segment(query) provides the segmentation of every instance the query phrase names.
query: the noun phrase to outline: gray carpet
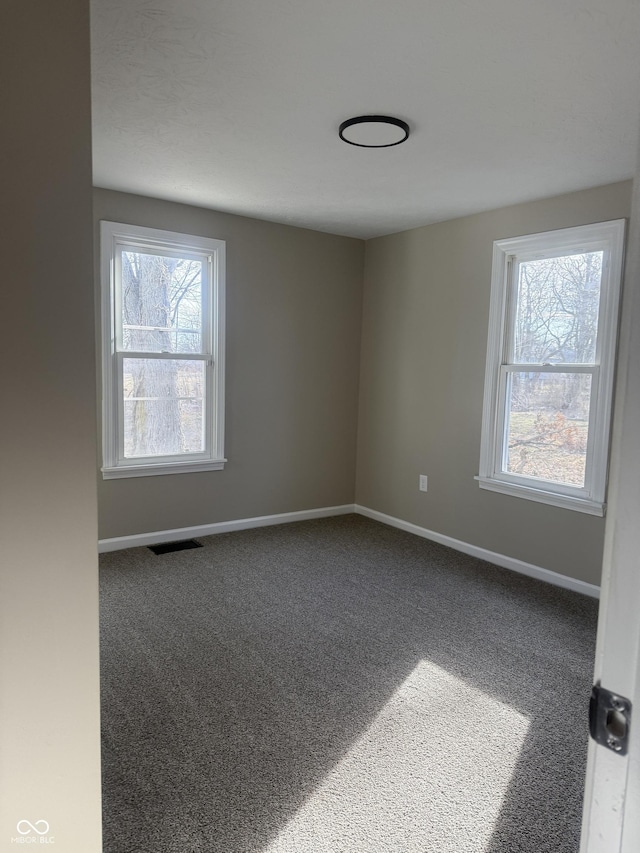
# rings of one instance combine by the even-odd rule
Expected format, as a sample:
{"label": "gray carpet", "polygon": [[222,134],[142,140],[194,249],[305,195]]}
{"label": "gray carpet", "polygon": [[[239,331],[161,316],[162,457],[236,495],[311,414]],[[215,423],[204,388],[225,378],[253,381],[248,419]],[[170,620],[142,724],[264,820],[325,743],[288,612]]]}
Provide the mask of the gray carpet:
{"label": "gray carpet", "polygon": [[586,716],[592,674],[597,606],[593,600],[531,580],[356,515],[202,538],[203,548],[156,557],[145,547],[103,555],[101,569],[104,853],[493,853],[574,853],[578,850],[583,779],[587,742]]}

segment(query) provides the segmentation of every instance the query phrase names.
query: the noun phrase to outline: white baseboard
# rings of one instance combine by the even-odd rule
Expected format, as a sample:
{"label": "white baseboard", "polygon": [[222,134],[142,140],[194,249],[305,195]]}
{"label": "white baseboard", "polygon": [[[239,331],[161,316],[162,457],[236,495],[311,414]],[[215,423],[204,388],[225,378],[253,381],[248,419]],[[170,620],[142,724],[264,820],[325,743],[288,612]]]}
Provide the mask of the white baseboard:
{"label": "white baseboard", "polygon": [[600,590],[599,586],[582,581],[494,552],[484,549],[385,514],[359,505],[355,505],[354,512],[386,524],[449,547],[466,554],[514,571],[546,582],[556,586],[572,590],[594,598],[599,598]]}
{"label": "white baseboard", "polygon": [[241,519],[99,540],[97,550],[101,553],[119,550],[254,528],[356,513],[449,547],[466,554],[531,577],[596,598],[600,592],[600,587],[507,556],[478,547],[360,505],[349,504],[337,506]]}
{"label": "white baseboard", "polygon": [[355,509],[353,504],[344,505],[270,515],[201,525],[99,540],[98,545],[99,554],[128,548],[158,544],[252,528],[275,525],[354,513]]}

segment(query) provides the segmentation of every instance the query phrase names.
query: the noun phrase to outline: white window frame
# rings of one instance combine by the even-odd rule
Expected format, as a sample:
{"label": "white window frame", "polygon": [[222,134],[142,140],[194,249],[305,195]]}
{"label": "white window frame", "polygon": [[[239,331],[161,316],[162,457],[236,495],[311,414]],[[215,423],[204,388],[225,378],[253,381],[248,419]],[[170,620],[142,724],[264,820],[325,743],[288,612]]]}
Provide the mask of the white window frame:
{"label": "white window frame", "polygon": [[[618,322],[618,312],[626,220],[622,219],[496,241],[493,246],[493,263],[489,327],[483,409],[479,485],[483,489],[601,516],[605,514],[609,442]],[[603,251],[603,266],[595,360],[588,365],[572,365],[559,363],[552,365],[533,364],[519,365],[509,359],[514,326],[518,263],[591,251]],[[582,372],[592,375],[590,417],[584,489],[504,472],[503,461],[506,443],[505,425],[507,404],[506,393],[509,372]]]}
{"label": "white window frame", "polygon": [[[103,478],[108,479],[220,470],[224,468],[224,413],[225,241],[101,220],[102,366],[102,410]],[[123,248],[203,260],[203,308],[202,349],[201,353],[157,353],[126,351],[120,348],[118,338],[120,301],[119,260]],[[198,360],[205,362],[205,447],[204,452],[132,459],[123,457],[122,359],[135,357]]]}

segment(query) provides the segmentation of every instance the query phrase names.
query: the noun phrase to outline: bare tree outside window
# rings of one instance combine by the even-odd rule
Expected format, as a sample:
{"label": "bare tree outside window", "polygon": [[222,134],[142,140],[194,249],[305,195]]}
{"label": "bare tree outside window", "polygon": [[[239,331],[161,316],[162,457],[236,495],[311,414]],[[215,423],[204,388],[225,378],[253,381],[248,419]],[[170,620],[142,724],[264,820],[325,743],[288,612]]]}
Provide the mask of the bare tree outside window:
{"label": "bare tree outside window", "polygon": [[[145,253],[141,251],[122,251],[122,327],[123,349],[133,353],[173,353],[182,354],[202,352],[202,261]],[[123,362],[124,457],[168,456],[180,453],[201,452],[204,448],[204,362],[197,360],[124,357]]]}
{"label": "bare tree outside window", "polygon": [[[603,252],[590,252],[519,263],[513,353],[513,363],[523,365],[582,365],[595,363],[603,258]],[[568,368],[566,372],[514,371],[509,375],[507,409],[507,449],[506,470],[513,473],[580,487],[584,486],[591,392],[591,376]]]}
{"label": "bare tree outside window", "polygon": [[223,470],[226,462],[224,455],[225,349],[225,242],[214,238],[103,220],[100,225],[101,243],[102,370],[103,414],[102,428],[103,478],[107,479]]}
{"label": "bare tree outside window", "polygon": [[482,489],[600,516],[605,513],[608,458],[618,314],[626,222],[621,219],[502,239],[494,241],[479,473],[477,479]]}

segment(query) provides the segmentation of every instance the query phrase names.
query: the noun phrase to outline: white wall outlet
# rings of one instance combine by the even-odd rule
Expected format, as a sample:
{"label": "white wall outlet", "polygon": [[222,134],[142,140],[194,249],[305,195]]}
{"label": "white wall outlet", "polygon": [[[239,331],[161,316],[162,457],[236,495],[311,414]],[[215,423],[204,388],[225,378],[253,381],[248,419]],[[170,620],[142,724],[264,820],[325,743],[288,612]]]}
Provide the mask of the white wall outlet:
{"label": "white wall outlet", "polygon": [[428,480],[427,475],[419,475],[419,487],[420,491],[422,491],[426,492],[427,490],[427,482]]}

